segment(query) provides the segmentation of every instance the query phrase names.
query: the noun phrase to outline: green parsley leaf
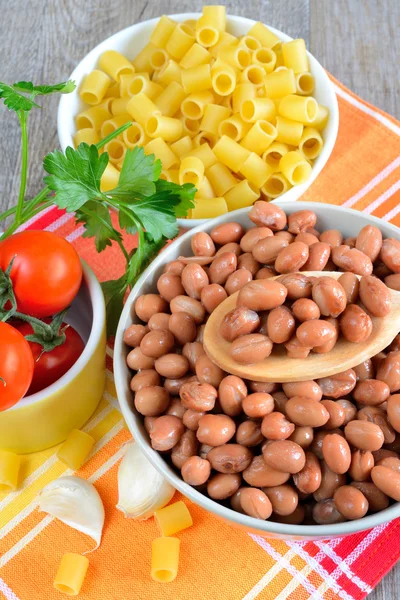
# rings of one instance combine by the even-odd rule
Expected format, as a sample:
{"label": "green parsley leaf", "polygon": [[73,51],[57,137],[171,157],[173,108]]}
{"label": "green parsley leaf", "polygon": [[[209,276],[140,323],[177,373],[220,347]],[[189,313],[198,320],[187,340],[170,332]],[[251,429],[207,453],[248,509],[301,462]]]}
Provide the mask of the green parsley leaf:
{"label": "green parsley leaf", "polygon": [[65,154],[58,150],[47,155],[44,160],[44,168],[50,174],[43,179],[51,190],[56,192],[55,202],[60,208],[64,208],[69,212],[75,211],[82,207],[85,203],[96,198],[107,199],[100,190],[100,183],[101,177],[108,163],[108,154],[104,153],[99,156],[96,146],[81,143],[75,151],[72,147],[67,147]]}
{"label": "green parsley leaf", "polygon": [[75,82],[71,80],[67,80],[69,81],[53,85],[42,85],[34,86],[32,82],[21,81],[14,84],[13,83],[13,87],[16,91],[29,93],[35,95],[47,95],[53,93],[58,92],[63,94],[70,93],[76,88]]}
{"label": "green parsley leaf", "polygon": [[92,200],[87,202],[77,211],[75,216],[77,223],[84,223],[85,231],[82,237],[94,237],[97,252],[102,252],[107,246],[111,246],[113,241],[118,241],[122,240],[122,235],[113,227],[108,207],[100,202]]}
{"label": "green parsley leaf", "polygon": [[28,112],[34,107],[40,108],[41,107],[31,99],[16,91],[13,87],[2,82],[0,82],[0,96],[4,101],[5,105],[11,110],[17,112],[21,110]]}
{"label": "green parsley leaf", "polygon": [[106,281],[101,284],[105,298],[107,323],[107,335],[114,335],[117,329],[118,323],[123,307],[123,300],[128,286],[126,273],[122,277],[116,280],[112,280]]}
{"label": "green parsley leaf", "polygon": [[161,192],[148,197],[143,198],[129,205],[120,203],[126,212],[132,211],[134,221],[139,220],[143,228],[147,233],[150,238],[156,242],[160,241],[162,237],[171,239],[177,235],[178,231],[178,226],[176,220],[174,209],[174,205],[170,201],[169,196]]}
{"label": "green parsley leaf", "polygon": [[180,200],[177,202],[173,200],[175,208],[175,215],[178,217],[183,217],[187,216],[189,210],[194,207],[194,196],[197,190],[193,184],[186,183],[181,186],[174,183],[159,179],[156,183],[157,192],[162,192],[171,196],[177,196]]}
{"label": "green parsley leaf", "polygon": [[155,160],[154,155],[146,155],[142,147],[136,146],[135,148],[127,150],[121,172],[117,188],[109,192],[110,195],[126,200],[133,200],[137,197],[152,195],[156,192],[156,187],[154,182],[157,181],[162,169],[161,160]]}
{"label": "green parsley leaf", "polygon": [[[27,112],[28,112],[34,107],[41,108],[34,100],[35,96],[40,95],[47,95],[55,92],[66,93],[72,92],[76,87],[74,82],[70,80],[51,86],[44,85],[38,86],[34,86],[32,82],[21,81],[10,85],[0,82],[0,98],[3,98],[5,105],[11,110],[17,112],[21,110]],[[29,94],[29,97],[28,97],[23,94]]]}

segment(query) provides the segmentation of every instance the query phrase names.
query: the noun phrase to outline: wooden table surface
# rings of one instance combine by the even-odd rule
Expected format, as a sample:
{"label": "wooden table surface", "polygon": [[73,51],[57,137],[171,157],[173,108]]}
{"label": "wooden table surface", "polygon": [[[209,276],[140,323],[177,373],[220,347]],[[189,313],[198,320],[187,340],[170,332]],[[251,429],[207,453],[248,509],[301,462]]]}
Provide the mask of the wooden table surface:
{"label": "wooden table surface", "polygon": [[[225,2],[229,13],[260,20],[277,28],[296,38],[303,37],[309,49],[332,74],[360,96],[400,119],[400,79],[398,75],[398,61],[400,54],[400,0],[275,0],[233,0]],[[91,48],[110,35],[131,24],[161,15],[202,10],[202,2],[195,0],[118,0],[109,3],[98,0],[13,0],[0,0],[0,38],[2,42],[1,79],[9,83],[24,79],[38,83],[54,83],[67,79],[72,70]],[[20,150],[20,133],[15,115],[6,111],[2,105],[0,109],[0,211],[15,204],[19,186]],[[56,119],[57,97],[45,99],[43,110],[32,111],[29,123],[30,157],[28,195],[32,195],[41,189],[42,172],[41,163],[43,156],[57,146]],[[373,600],[393,600],[400,595],[400,565],[398,565],[384,579],[369,597]]]}

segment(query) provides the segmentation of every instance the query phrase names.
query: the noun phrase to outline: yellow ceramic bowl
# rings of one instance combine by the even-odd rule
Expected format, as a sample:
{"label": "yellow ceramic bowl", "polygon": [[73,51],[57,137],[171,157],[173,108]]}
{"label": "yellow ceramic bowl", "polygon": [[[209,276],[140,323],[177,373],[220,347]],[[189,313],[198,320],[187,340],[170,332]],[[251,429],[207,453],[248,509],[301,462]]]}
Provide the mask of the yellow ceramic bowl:
{"label": "yellow ceramic bowl", "polygon": [[91,269],[83,262],[83,278],[81,288],[70,309],[66,320],[78,331],[85,343],[85,350],[70,370],[56,382],[40,392],[24,398],[12,408],[0,413],[0,448],[22,454],[42,450],[64,441],[70,431],[75,428],[81,428],[95,410],[102,396],[105,383],[106,326],[104,297],[99,283]]}

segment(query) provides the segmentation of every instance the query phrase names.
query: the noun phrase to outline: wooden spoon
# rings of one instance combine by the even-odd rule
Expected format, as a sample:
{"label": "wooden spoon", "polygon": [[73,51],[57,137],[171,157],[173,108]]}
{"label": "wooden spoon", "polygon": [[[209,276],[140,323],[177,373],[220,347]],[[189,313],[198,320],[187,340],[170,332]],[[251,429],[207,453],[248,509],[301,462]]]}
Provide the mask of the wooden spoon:
{"label": "wooden spoon", "polygon": [[[220,334],[220,326],[226,314],[236,307],[238,292],[230,296],[217,307],[210,316],[205,327],[203,344],[206,352],[210,359],[226,372],[249,380],[267,382],[288,382],[312,380],[330,376],[356,366],[379,353],[391,343],[400,330],[400,293],[390,289],[392,305],[389,315],[382,318],[372,317],[373,329],[371,335],[365,343],[352,343],[341,337],[329,353],[321,354],[311,352],[307,358],[303,359],[287,358],[285,347],[275,346],[271,355],[262,362],[248,365],[242,365],[236,362],[230,355],[230,344]],[[344,273],[341,272],[300,272],[304,275],[320,277],[327,276],[337,279]]]}

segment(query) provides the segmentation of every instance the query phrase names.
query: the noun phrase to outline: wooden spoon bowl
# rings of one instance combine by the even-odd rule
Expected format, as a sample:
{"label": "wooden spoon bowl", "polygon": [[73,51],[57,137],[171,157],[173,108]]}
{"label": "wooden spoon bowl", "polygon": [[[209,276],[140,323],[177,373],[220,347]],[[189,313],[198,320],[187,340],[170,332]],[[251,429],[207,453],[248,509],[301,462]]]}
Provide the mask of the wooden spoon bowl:
{"label": "wooden spoon bowl", "polygon": [[[205,327],[203,344],[206,352],[210,359],[226,372],[253,381],[285,383],[318,379],[336,374],[358,365],[364,361],[376,355],[389,345],[400,330],[400,292],[390,290],[392,303],[389,315],[383,318],[371,317],[373,325],[372,333],[365,343],[352,343],[341,337],[329,353],[321,354],[311,352],[307,358],[303,359],[287,358],[285,347],[275,345],[272,354],[262,362],[246,365],[239,364],[231,357],[230,352],[231,343],[226,341],[220,334],[220,326],[227,313],[236,308],[238,292],[230,296],[217,307],[210,316]],[[337,279],[344,273],[341,272],[300,272],[304,275],[320,277],[327,276]]]}

